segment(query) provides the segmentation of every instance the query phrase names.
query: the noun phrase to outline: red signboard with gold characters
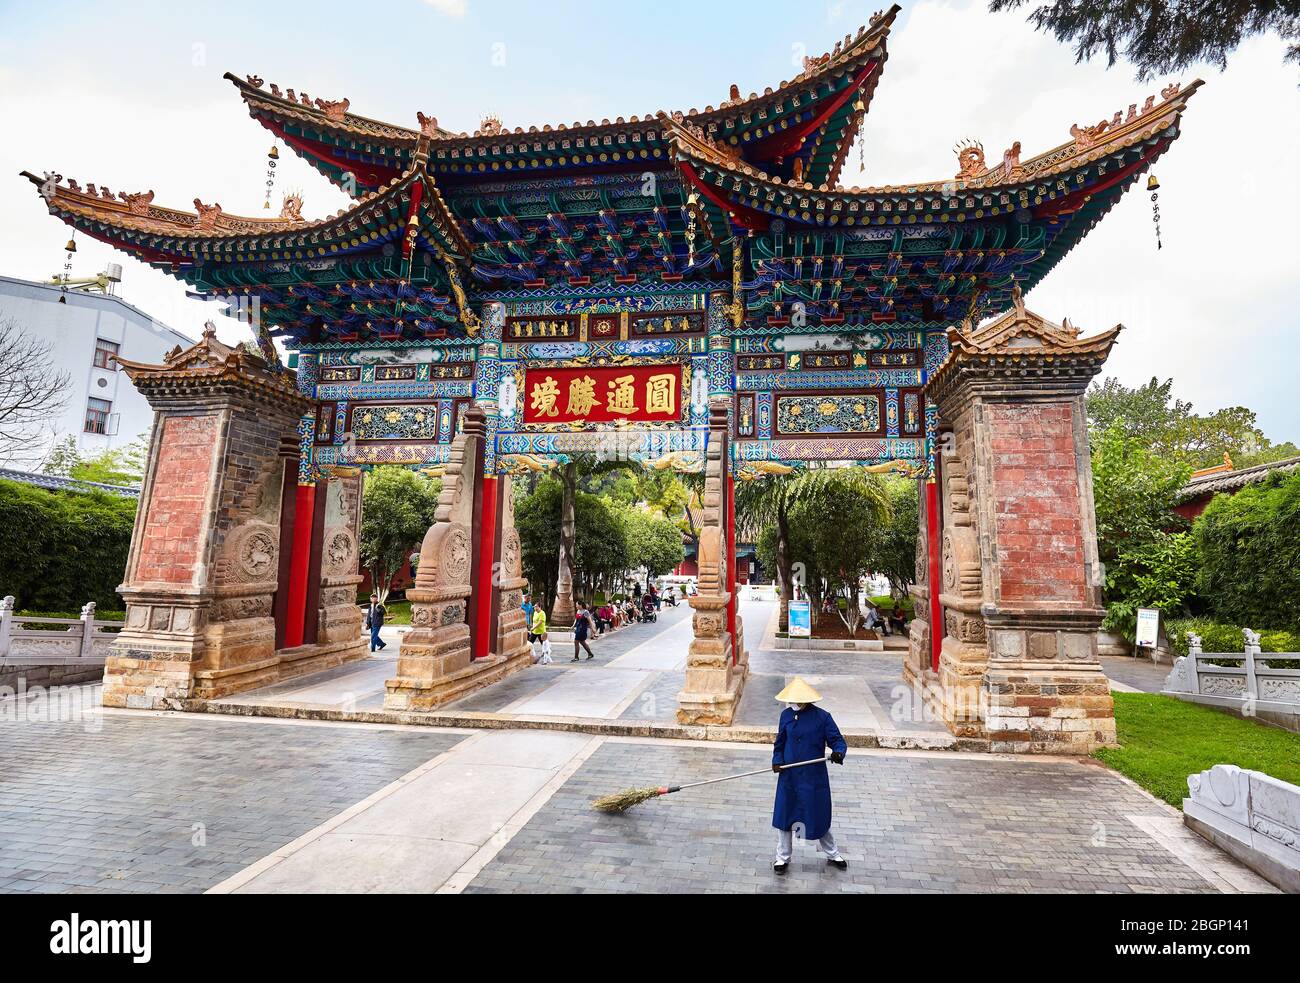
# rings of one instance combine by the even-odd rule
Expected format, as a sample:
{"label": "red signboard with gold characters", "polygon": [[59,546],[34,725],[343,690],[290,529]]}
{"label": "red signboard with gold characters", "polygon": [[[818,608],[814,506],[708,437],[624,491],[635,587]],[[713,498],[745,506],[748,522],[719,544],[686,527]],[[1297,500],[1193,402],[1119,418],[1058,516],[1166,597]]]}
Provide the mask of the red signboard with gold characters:
{"label": "red signboard with gold characters", "polygon": [[561,368],[526,368],[523,395],[523,421],[525,425],[551,424],[598,423],[625,420],[635,422],[676,421],[681,418],[683,395],[683,367],[676,364],[643,366],[616,366]]}

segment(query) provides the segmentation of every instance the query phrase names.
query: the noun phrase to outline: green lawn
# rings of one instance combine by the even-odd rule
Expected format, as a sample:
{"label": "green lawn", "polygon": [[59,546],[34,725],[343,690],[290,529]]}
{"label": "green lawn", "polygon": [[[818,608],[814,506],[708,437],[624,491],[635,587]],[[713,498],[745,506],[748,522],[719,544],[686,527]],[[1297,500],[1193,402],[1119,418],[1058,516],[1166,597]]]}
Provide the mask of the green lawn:
{"label": "green lawn", "polygon": [[1260,771],[1285,781],[1300,785],[1300,735],[1159,694],[1113,693],[1120,747],[1099,749],[1093,755],[1141,785],[1152,794],[1179,808],[1187,794],[1186,777],[1219,764],[1234,764],[1242,768]]}
{"label": "green lawn", "polygon": [[391,600],[385,604],[386,611],[385,624],[407,626],[411,625],[411,602],[406,600]]}

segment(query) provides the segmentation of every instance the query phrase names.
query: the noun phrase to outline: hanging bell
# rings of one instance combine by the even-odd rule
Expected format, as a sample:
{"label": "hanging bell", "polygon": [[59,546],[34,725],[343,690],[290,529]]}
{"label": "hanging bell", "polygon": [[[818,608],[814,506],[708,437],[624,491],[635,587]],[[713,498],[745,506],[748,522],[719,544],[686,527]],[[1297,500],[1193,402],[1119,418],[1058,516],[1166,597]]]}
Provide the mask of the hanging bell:
{"label": "hanging bell", "polygon": [[1160,185],[1157,177],[1153,174],[1148,176],[1147,190],[1153,192],[1159,189]]}
{"label": "hanging bell", "polygon": [[65,251],[69,253],[76,253],[76,245],[74,239],[70,238],[67,243],[65,247]]}
{"label": "hanging bell", "polygon": [[268,152],[268,158],[272,160],[278,160],[280,155],[279,156],[278,146],[273,144]]}

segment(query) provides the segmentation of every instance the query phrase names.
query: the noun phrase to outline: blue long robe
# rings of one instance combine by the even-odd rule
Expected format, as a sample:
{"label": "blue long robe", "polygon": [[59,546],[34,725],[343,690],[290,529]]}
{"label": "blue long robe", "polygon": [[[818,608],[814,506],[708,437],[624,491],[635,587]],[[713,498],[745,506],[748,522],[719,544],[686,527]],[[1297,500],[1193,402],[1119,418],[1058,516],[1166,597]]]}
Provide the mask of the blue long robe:
{"label": "blue long robe", "polygon": [[[822,762],[784,771],[779,773],[772,825],[779,830],[790,830],[797,824],[802,825],[804,838],[810,840],[820,839],[831,827],[832,803],[826,763]],[[826,747],[845,755],[847,746],[831,715],[815,705],[809,705],[797,712],[787,707],[782,713],[774,745],[773,764],[786,764],[824,756]]]}

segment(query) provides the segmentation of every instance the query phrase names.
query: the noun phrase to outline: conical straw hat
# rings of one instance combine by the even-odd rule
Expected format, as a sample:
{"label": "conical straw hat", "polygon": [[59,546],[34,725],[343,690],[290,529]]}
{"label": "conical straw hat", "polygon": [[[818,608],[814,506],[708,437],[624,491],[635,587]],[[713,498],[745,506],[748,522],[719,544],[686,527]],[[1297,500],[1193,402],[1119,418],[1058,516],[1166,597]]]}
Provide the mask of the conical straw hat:
{"label": "conical straw hat", "polygon": [[795,677],[775,698],[778,702],[799,704],[814,703],[822,699],[821,695],[800,677]]}

